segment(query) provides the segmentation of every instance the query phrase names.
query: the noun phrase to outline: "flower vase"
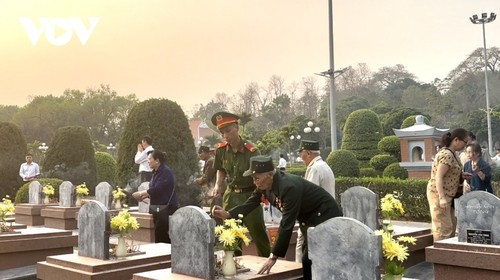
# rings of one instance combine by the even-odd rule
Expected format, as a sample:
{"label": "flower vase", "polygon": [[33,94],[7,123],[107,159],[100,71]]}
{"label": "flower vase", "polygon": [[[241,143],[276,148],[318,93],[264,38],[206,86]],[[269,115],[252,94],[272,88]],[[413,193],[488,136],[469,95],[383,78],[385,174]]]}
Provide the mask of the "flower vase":
{"label": "flower vase", "polygon": [[127,251],[127,247],[125,239],[125,237],[118,237],[118,243],[116,249],[115,254],[117,258],[122,258],[126,257]]}
{"label": "flower vase", "polygon": [[236,264],[234,260],[234,251],[225,251],[225,254],[222,266],[222,273],[226,279],[230,279],[235,277],[236,273]]}
{"label": "flower vase", "polygon": [[384,280],[401,280],[403,279],[403,275],[398,275],[384,274],[382,278]]}
{"label": "flower vase", "polygon": [[115,203],[115,209],[117,209],[117,210],[122,208],[121,204],[121,200],[116,200]]}
{"label": "flower vase", "polygon": [[44,204],[50,204],[50,200],[49,196],[45,196],[44,199]]}
{"label": "flower vase", "polygon": [[82,199],[79,195],[78,197],[77,195],[75,205],[76,207],[80,207],[82,204]]}

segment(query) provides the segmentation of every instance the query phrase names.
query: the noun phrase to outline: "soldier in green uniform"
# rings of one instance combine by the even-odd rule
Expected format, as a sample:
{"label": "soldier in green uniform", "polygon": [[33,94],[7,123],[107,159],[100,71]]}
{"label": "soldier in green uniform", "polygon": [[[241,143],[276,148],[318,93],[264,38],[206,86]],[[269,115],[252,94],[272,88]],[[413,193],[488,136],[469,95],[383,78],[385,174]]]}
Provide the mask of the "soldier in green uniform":
{"label": "soldier in green uniform", "polygon": [[[213,195],[218,196],[222,195],[220,192],[226,182],[227,186],[223,196],[223,209],[230,209],[245,202],[256,188],[251,177],[244,177],[243,174],[250,166],[250,157],[261,154],[256,147],[246,140],[240,137],[238,124],[239,116],[225,112],[218,112],[212,116],[211,121],[219,130],[224,141],[218,145],[215,154],[215,158],[213,168],[217,170],[216,181]],[[245,214],[242,220],[248,229],[253,241],[256,246],[258,255],[264,257],[268,257],[270,253],[270,244],[267,235],[263,217],[263,209],[259,207]],[[241,250],[235,253],[241,256]]]}
{"label": "soldier in green uniform", "polygon": [[281,210],[283,215],[280,224],[276,242],[272,249],[272,254],[264,264],[258,274],[269,273],[271,268],[275,264],[278,257],[285,257],[296,220],[299,220],[299,226],[304,235],[303,254],[302,260],[303,268],[303,279],[311,279],[311,262],[308,257],[307,248],[307,228],[315,226],[331,218],[343,215],[335,200],[326,190],[299,176],[275,170],[271,157],[263,156],[256,156],[251,158],[250,169],[245,172],[243,176],[252,176],[257,188],[245,203],[226,211],[219,207],[214,207],[213,211],[213,215],[223,219],[233,217],[237,217],[239,213],[245,215],[255,209],[260,209],[260,203],[263,196],[267,198],[273,205]]}

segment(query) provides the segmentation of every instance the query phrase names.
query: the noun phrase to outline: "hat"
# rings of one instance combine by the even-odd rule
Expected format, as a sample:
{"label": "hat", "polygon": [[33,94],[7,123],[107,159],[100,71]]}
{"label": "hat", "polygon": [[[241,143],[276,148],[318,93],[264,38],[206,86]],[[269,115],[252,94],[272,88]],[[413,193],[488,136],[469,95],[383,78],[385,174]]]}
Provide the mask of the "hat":
{"label": "hat", "polygon": [[268,172],[274,170],[274,167],[272,159],[270,156],[255,156],[250,158],[250,169],[245,171],[242,176],[249,176],[253,174],[260,173]]}
{"label": "hat", "polygon": [[207,146],[200,146],[198,150],[198,153],[207,152],[211,151],[209,150],[211,149]]}
{"label": "hat", "polygon": [[217,112],[212,116],[211,121],[213,125],[217,127],[217,129],[219,129],[227,125],[232,123],[236,123],[240,118],[240,117],[234,114],[226,112]]}
{"label": "hat", "polygon": [[299,152],[303,150],[317,151],[321,150],[319,148],[319,142],[317,141],[306,140],[302,140],[301,142],[298,150]]}

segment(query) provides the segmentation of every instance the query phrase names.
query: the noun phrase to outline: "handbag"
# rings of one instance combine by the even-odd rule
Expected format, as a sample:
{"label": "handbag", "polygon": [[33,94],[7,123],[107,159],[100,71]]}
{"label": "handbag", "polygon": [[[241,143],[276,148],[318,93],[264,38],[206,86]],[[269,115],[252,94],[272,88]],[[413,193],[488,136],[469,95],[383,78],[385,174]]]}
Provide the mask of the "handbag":
{"label": "handbag", "polygon": [[149,210],[150,214],[157,214],[161,212],[163,212],[169,207],[171,199],[172,199],[173,195],[175,192],[175,187],[174,189],[169,199],[169,200],[166,205],[149,205]]}

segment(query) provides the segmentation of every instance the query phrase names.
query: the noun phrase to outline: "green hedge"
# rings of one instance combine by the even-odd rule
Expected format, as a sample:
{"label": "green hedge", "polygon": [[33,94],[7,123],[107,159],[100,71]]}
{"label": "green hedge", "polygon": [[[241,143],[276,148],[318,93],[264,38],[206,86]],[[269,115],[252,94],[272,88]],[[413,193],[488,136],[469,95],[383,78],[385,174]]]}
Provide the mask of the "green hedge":
{"label": "green hedge", "polygon": [[341,204],[340,194],[347,190],[349,188],[355,186],[362,186],[367,188],[378,194],[380,199],[388,193],[396,193],[398,197],[401,201],[405,210],[405,214],[403,218],[412,221],[430,222],[430,212],[426,194],[426,188],[428,180],[418,180],[412,179],[404,180],[389,178],[374,178],[366,177],[362,178],[342,177],[336,177],[335,188],[336,186],[336,198]]}
{"label": "green hedge", "polygon": [[[22,203],[28,203],[29,201],[29,184],[32,182],[28,182],[23,185],[20,188],[17,192],[14,200],[15,204]],[[55,194],[54,192],[54,197],[58,199],[59,195],[59,187],[63,180],[56,178],[39,178],[38,181],[42,186],[42,187],[48,184],[52,185],[54,188]]]}

